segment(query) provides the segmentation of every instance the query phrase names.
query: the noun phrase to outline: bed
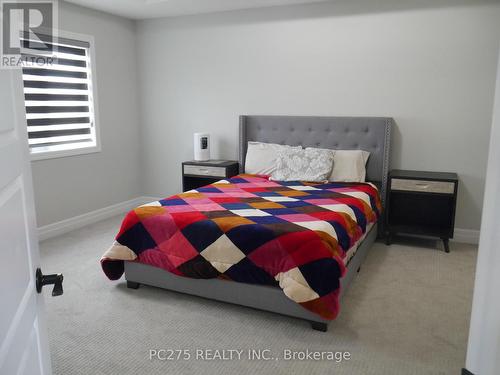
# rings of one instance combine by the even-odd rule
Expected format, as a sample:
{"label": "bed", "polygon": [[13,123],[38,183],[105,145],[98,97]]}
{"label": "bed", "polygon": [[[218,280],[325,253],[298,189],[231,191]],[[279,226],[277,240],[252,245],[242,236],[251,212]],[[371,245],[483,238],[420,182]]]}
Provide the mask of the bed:
{"label": "bed", "polygon": [[[129,288],[136,289],[142,284],[277,313],[309,321],[315,330],[326,331],[329,323],[337,314],[339,301],[360,268],[379,231],[379,222],[373,216],[381,217],[386,191],[390,152],[391,118],[375,117],[301,117],[279,116],[241,116],[239,130],[239,161],[241,174],[245,171],[246,148],[249,141],[283,144],[297,146],[337,149],[360,149],[371,152],[366,168],[367,184],[315,184],[299,182],[289,183],[270,182],[259,176],[240,175],[232,179],[180,196],[175,196],[147,205],[124,220],[118,237],[130,247],[138,242],[136,231],[129,229],[141,220],[151,220],[159,210],[169,210],[169,219],[174,216],[183,223],[190,213],[183,213],[187,201],[200,196],[221,197],[204,202],[203,214],[219,224],[227,215],[222,209],[234,216],[238,208],[251,207],[255,211],[260,211],[266,217],[238,217],[239,220],[253,219],[251,223],[245,223],[238,228],[263,227],[273,225],[269,220],[281,220],[287,216],[293,217],[298,221],[307,214],[317,218],[335,214],[321,206],[314,205],[309,202],[322,202],[327,198],[334,198],[353,207],[362,231],[357,227],[343,237],[339,235],[336,227],[335,242],[340,250],[343,239],[348,238],[351,242],[342,246],[350,254],[335,255],[335,263],[324,268],[325,257],[315,254],[334,249],[323,244],[329,240],[310,241],[312,248],[294,250],[294,256],[301,258],[310,257],[300,268],[304,275],[310,275],[307,280],[291,278],[289,272],[279,272],[279,287],[266,280],[260,270],[246,269],[241,273],[251,277],[251,283],[225,271],[237,268],[213,263],[219,271],[208,272],[195,263],[194,268],[198,275],[192,275],[193,265],[186,271],[185,264],[155,266],[164,260],[156,260],[146,264],[136,261],[142,254],[134,254],[128,247],[118,244],[108,250],[101,261],[105,273],[111,278],[119,278],[123,272]],[[317,279],[319,265],[327,270],[339,268],[336,284]],[[278,205],[280,213],[300,205],[300,215],[281,215],[275,219],[270,203]],[[319,290],[328,284],[330,289],[315,297],[303,297],[317,289],[303,287],[302,280],[305,284],[320,283]],[[311,231],[293,229],[285,235],[300,235],[299,241]],[[358,196],[360,192],[368,197],[367,204],[353,201],[352,196]],[[210,237],[206,226],[197,231],[196,238]],[[248,258],[258,265],[258,257],[244,251],[244,243],[239,246]],[[184,237],[193,236],[191,232],[183,229],[172,232],[185,234],[180,241],[185,241]],[[242,233],[227,232],[235,244]],[[293,222],[282,226],[297,228],[304,223]],[[265,206],[255,206],[263,203],[262,196],[272,201],[266,201]],[[268,232],[258,232],[256,237],[260,238]],[[224,199],[224,194],[230,194],[232,200]],[[279,195],[280,199],[273,199],[268,195]],[[213,207],[219,203],[225,207],[218,209]],[[139,246],[145,248],[151,245],[143,243]],[[169,225],[155,222],[154,226]],[[125,254],[116,255],[125,248]],[[241,282],[229,282],[225,279],[235,280]],[[354,227],[347,222],[346,228]],[[269,242],[279,240],[273,237]],[[189,219],[191,225],[195,220]]]}

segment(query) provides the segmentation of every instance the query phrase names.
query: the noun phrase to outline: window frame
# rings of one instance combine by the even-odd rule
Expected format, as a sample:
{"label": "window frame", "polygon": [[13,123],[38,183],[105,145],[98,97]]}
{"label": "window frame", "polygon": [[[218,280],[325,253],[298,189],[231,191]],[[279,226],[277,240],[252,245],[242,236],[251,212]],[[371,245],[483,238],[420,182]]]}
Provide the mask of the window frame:
{"label": "window frame", "polygon": [[51,151],[46,151],[34,153],[29,150],[30,159],[32,162],[36,161],[75,156],[102,152],[100,131],[98,91],[97,88],[96,65],[95,38],[91,35],[70,32],[65,30],[57,29],[57,36],[65,38],[73,39],[89,43],[89,60],[90,68],[89,70],[91,89],[94,123],[93,123],[95,135],[95,145],[91,146],[65,150]]}

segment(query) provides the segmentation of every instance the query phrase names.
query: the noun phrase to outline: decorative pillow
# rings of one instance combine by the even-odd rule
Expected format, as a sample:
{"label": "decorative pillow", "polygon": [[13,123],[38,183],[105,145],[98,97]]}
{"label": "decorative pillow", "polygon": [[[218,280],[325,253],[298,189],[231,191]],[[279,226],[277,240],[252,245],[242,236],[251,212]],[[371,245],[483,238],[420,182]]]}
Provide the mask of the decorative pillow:
{"label": "decorative pillow", "polygon": [[329,178],[330,181],[349,182],[364,182],[366,177],[366,164],[370,154],[369,152],[361,150],[336,150],[334,158],[333,170]]}
{"label": "decorative pillow", "polygon": [[321,182],[327,180],[332,170],[334,157],[334,151],[322,149],[308,148],[306,149],[286,149],[278,151],[278,157],[276,169],[271,176],[271,180],[282,181],[294,181],[298,180],[302,181]]}
{"label": "decorative pillow", "polygon": [[247,151],[245,162],[245,173],[253,174],[270,175],[275,171],[279,151],[286,149],[295,149],[302,150],[301,146],[292,147],[292,146],[258,142],[248,142]]}

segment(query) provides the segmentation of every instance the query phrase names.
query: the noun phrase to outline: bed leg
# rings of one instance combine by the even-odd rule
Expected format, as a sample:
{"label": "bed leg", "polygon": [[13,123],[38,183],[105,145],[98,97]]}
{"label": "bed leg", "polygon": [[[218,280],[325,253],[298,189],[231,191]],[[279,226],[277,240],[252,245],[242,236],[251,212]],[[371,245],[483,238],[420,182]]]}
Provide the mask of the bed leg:
{"label": "bed leg", "polygon": [[140,285],[141,284],[136,282],[130,281],[127,280],[127,288],[134,289],[138,289]]}
{"label": "bed leg", "polygon": [[327,332],[328,328],[328,327],[327,323],[324,323],[311,321],[311,326],[313,330],[324,332]]}

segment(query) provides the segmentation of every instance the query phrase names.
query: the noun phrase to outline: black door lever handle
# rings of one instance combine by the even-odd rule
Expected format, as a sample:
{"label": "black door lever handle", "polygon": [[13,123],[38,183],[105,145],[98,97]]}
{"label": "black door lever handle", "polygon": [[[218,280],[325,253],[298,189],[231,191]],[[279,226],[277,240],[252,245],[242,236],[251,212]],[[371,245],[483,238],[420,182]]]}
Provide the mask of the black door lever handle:
{"label": "black door lever handle", "polygon": [[41,293],[43,285],[53,284],[54,286],[52,293],[52,296],[58,296],[63,294],[63,289],[62,285],[63,279],[63,274],[57,274],[43,275],[41,269],[37,267],[36,274],[36,289],[38,293]]}

